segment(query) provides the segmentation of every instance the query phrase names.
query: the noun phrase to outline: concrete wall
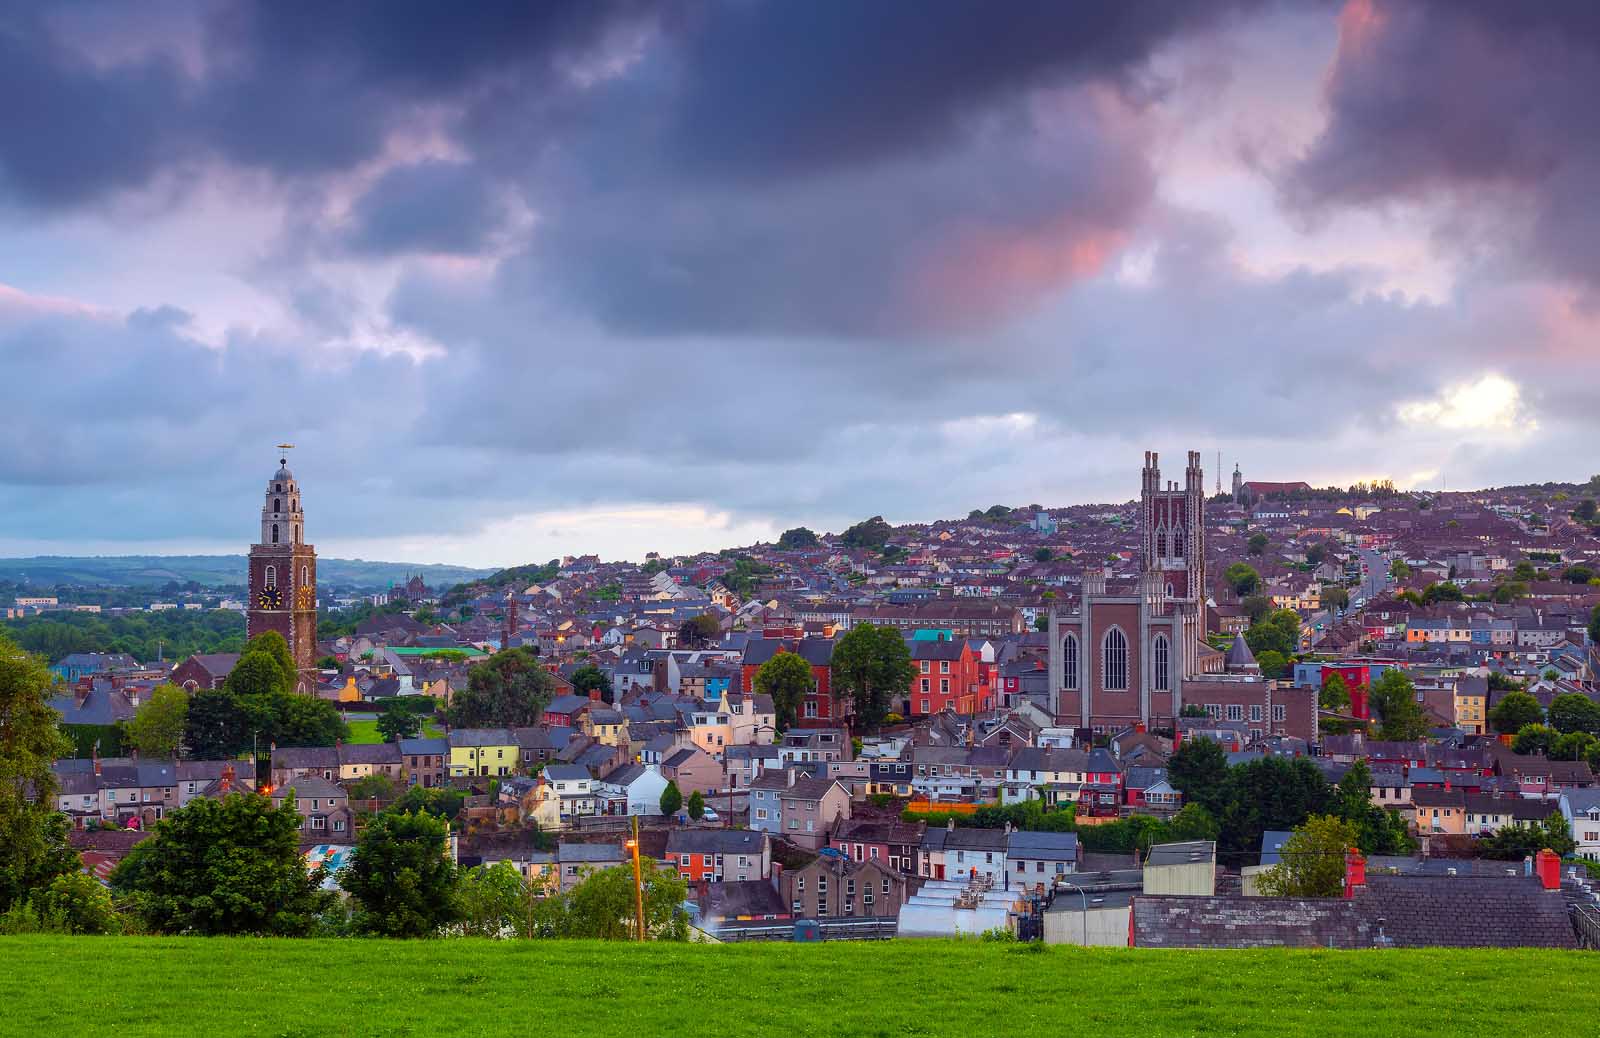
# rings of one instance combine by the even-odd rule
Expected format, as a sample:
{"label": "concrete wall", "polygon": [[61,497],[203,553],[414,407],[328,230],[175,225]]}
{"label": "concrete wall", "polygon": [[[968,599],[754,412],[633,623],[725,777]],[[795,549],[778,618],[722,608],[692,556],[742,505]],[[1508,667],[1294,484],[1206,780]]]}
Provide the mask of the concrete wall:
{"label": "concrete wall", "polygon": [[1057,893],[1057,905],[1068,905],[1068,909],[1054,909],[1044,914],[1044,939],[1047,944],[1068,944],[1098,947],[1126,947],[1128,942],[1130,905],[1126,904],[1111,908],[1090,909],[1086,915],[1077,905],[1077,895]]}

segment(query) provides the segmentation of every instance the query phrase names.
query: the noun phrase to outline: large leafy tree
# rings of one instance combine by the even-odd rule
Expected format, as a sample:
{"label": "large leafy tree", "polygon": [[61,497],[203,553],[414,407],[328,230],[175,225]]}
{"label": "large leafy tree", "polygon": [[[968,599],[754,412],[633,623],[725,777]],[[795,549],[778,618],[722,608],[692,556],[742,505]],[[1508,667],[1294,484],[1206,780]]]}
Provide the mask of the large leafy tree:
{"label": "large leafy tree", "polygon": [[349,736],[349,728],[340,716],[337,707],[330,702],[295,693],[274,696],[268,703],[269,710],[264,718],[263,731],[270,740],[284,746],[328,746]]}
{"label": "large leafy tree", "polygon": [[797,527],[783,531],[776,545],[781,549],[786,550],[808,549],[817,546],[819,539],[813,531],[805,527]]}
{"label": "large leafy tree", "polygon": [[608,697],[612,690],[611,681],[604,671],[591,663],[577,668],[569,679],[576,694],[586,696],[593,691],[599,691],[603,697]]}
{"label": "large leafy tree", "polygon": [[71,751],[71,744],[57,728],[61,716],[48,705],[52,677],[42,659],[22,651],[12,640],[0,634],[0,911],[80,866],[78,856],[66,843],[67,822],[56,809],[57,785],[51,767],[55,760]]}
{"label": "large leafy tree", "polygon": [[704,613],[684,621],[679,627],[678,636],[678,644],[680,648],[699,648],[716,639],[721,633],[721,622],[715,614]]}
{"label": "large leafy tree", "polygon": [[1229,768],[1226,755],[1221,745],[1212,739],[1193,737],[1184,740],[1168,761],[1168,781],[1182,794],[1187,804],[1198,804],[1214,816],[1219,815],[1225,806]]}
{"label": "large leafy tree", "polygon": [[[539,934],[545,936],[615,940],[629,940],[635,936],[637,913],[632,865],[622,865],[592,873],[572,890],[551,895],[540,904]],[[681,906],[686,894],[686,883],[675,868],[648,866],[643,871],[644,914],[647,933],[656,939],[687,940],[687,921]]]}
{"label": "large leafy tree", "polygon": [[339,883],[361,906],[354,919],[362,931],[388,937],[422,937],[436,935],[441,927],[460,918],[457,868],[448,855],[448,824],[430,814],[387,811],[375,816],[362,832],[348,864],[339,874]]}
{"label": "large leafy tree", "polygon": [[459,890],[460,923],[464,934],[484,937],[533,936],[533,920],[537,905],[536,892],[524,879],[511,861],[500,861],[494,864],[472,867],[462,874]]}
{"label": "large leafy tree", "polygon": [[668,816],[675,815],[681,808],[683,804],[683,797],[680,789],[674,781],[669,780],[660,797],[659,806],[662,814]]}
{"label": "large leafy tree", "polygon": [[864,624],[854,627],[836,643],[831,660],[832,682],[835,693],[851,695],[859,722],[870,727],[878,726],[888,712],[892,696],[907,693],[915,674],[908,646],[899,631],[891,627]]}
{"label": "large leafy tree", "polygon": [[1279,653],[1286,657],[1292,656],[1299,646],[1301,622],[1298,613],[1290,609],[1278,609],[1268,614],[1254,624],[1246,633],[1246,640],[1255,656],[1270,651]]}
{"label": "large leafy tree", "polygon": [[1227,567],[1224,573],[1224,580],[1237,596],[1247,596],[1256,592],[1260,585],[1260,577],[1258,571],[1248,563],[1242,562],[1235,562]]}
{"label": "large leafy tree", "polygon": [[849,548],[881,548],[893,534],[893,528],[880,516],[876,516],[846,528],[840,539],[840,543]]}
{"label": "large leafy tree", "polygon": [[189,755],[196,759],[212,760],[232,758],[251,745],[251,717],[233,693],[221,688],[200,690],[193,695],[186,710],[184,740]]}
{"label": "large leafy tree", "polygon": [[1235,856],[1259,850],[1262,834],[1267,830],[1288,830],[1300,825],[1311,815],[1327,812],[1330,800],[1329,788],[1321,772],[1308,758],[1264,757],[1230,769],[1220,840],[1224,852]]}
{"label": "large leafy tree", "polygon": [[189,696],[184,690],[169,684],[160,686],[153,690],[148,700],[141,704],[132,720],[127,723],[126,741],[141,754],[148,757],[171,757],[176,755],[183,739],[189,704]]}
{"label": "large leafy tree", "polygon": [[1560,736],[1555,729],[1541,724],[1531,723],[1520,729],[1513,738],[1512,748],[1515,753],[1526,755],[1546,755]]}
{"label": "large leafy tree", "polygon": [[1324,682],[1319,694],[1319,707],[1324,710],[1339,712],[1348,711],[1352,705],[1348,685],[1340,674],[1334,673]]}
{"label": "large leafy tree", "polygon": [[1257,887],[1264,896],[1274,897],[1327,898],[1339,896],[1342,892],[1347,850],[1356,846],[1357,832],[1351,824],[1337,816],[1320,815],[1309,818],[1295,829],[1280,851],[1281,861],[1257,877]]}
{"label": "large leafy tree", "polygon": [[377,729],[387,743],[401,739],[414,738],[421,730],[422,721],[415,712],[396,704],[389,707],[380,715],[376,723]]}
{"label": "large leafy tree", "polygon": [[553,696],[554,680],[535,654],[525,646],[502,650],[468,671],[468,687],[458,692],[446,715],[451,724],[458,727],[516,727],[536,724]]}
{"label": "large leafy tree", "polygon": [[753,683],[756,692],[770,696],[773,702],[776,724],[782,731],[794,725],[806,696],[816,687],[810,664],[795,652],[779,651],[757,669]]}
{"label": "large leafy tree", "polygon": [[1600,705],[1581,693],[1566,693],[1552,698],[1548,713],[1548,724],[1561,733],[1584,732],[1600,735]]}
{"label": "large leafy tree", "polygon": [[162,933],[300,935],[308,933],[336,900],[335,895],[322,890],[323,870],[308,870],[299,845],[301,820],[290,801],[275,809],[265,796],[234,792],[221,799],[197,798],[155,824],[150,837],[135,846],[111,875],[113,891],[128,898],[148,928]]}
{"label": "large leafy tree", "polygon": [[1496,732],[1503,734],[1514,734],[1527,725],[1541,723],[1544,719],[1544,712],[1536,698],[1530,694],[1520,691],[1516,691],[1507,694],[1489,711],[1488,720]]}
{"label": "large leafy tree", "polygon": [[1390,668],[1372,683],[1369,695],[1369,705],[1372,713],[1381,720],[1378,737],[1388,740],[1413,740],[1427,736],[1428,726],[1425,714],[1415,698],[1415,686],[1409,676],[1397,668]]}
{"label": "large leafy tree", "polygon": [[[293,658],[286,641],[277,631],[266,631],[252,638],[247,642],[238,662],[225,683],[234,693],[244,695],[277,691],[285,693],[293,692],[298,675]],[[251,659],[259,654],[273,662],[279,676],[275,683],[260,669],[257,661]],[[251,661],[249,667],[241,671],[247,660]]]}

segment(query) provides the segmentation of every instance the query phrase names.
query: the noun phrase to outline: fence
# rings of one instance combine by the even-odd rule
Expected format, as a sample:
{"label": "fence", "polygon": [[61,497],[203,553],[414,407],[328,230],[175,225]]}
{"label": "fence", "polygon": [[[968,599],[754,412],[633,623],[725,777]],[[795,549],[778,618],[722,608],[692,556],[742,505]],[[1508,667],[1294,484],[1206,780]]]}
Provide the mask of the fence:
{"label": "fence", "polygon": [[[840,917],[820,920],[819,927],[822,940],[886,940],[897,936],[898,917],[881,917],[859,918]],[[795,926],[793,921],[754,924],[726,923],[715,933],[721,942],[732,943],[751,941],[793,941]]]}

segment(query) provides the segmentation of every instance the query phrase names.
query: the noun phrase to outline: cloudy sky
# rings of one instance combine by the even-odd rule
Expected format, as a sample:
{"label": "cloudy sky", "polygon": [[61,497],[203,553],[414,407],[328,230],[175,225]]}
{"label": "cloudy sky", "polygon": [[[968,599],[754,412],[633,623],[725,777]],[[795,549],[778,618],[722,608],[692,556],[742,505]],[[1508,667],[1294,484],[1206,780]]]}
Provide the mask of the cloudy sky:
{"label": "cloudy sky", "polygon": [[1131,497],[1142,450],[1199,451],[1255,478],[1463,487],[1591,475],[1600,383],[1600,150],[1600,5],[1584,0],[977,4],[952,0],[496,3],[0,3],[0,399],[9,436],[0,454],[0,553],[237,550],[251,538],[276,442],[293,441],[313,540],[325,554],[499,566],[586,550],[617,558],[747,543],[800,523],[829,530],[878,512],[895,522],[954,515],[996,502],[1060,504]]}

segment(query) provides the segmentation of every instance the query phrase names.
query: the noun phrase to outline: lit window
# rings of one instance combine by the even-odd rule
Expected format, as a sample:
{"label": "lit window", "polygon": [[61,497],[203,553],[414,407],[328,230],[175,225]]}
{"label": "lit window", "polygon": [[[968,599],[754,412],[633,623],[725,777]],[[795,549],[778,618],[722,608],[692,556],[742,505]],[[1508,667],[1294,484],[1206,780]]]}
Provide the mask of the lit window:
{"label": "lit window", "polygon": [[1170,691],[1170,648],[1168,639],[1163,635],[1158,635],[1155,639],[1153,645],[1154,673],[1154,689],[1160,691]]}
{"label": "lit window", "polygon": [[1102,670],[1103,686],[1106,690],[1117,691],[1125,691],[1128,687],[1128,649],[1126,637],[1119,628],[1113,627],[1106,633],[1103,643],[1103,665]]}
{"label": "lit window", "polygon": [[1063,641],[1064,671],[1064,688],[1071,690],[1079,689],[1079,647],[1078,638],[1073,634],[1068,634]]}

